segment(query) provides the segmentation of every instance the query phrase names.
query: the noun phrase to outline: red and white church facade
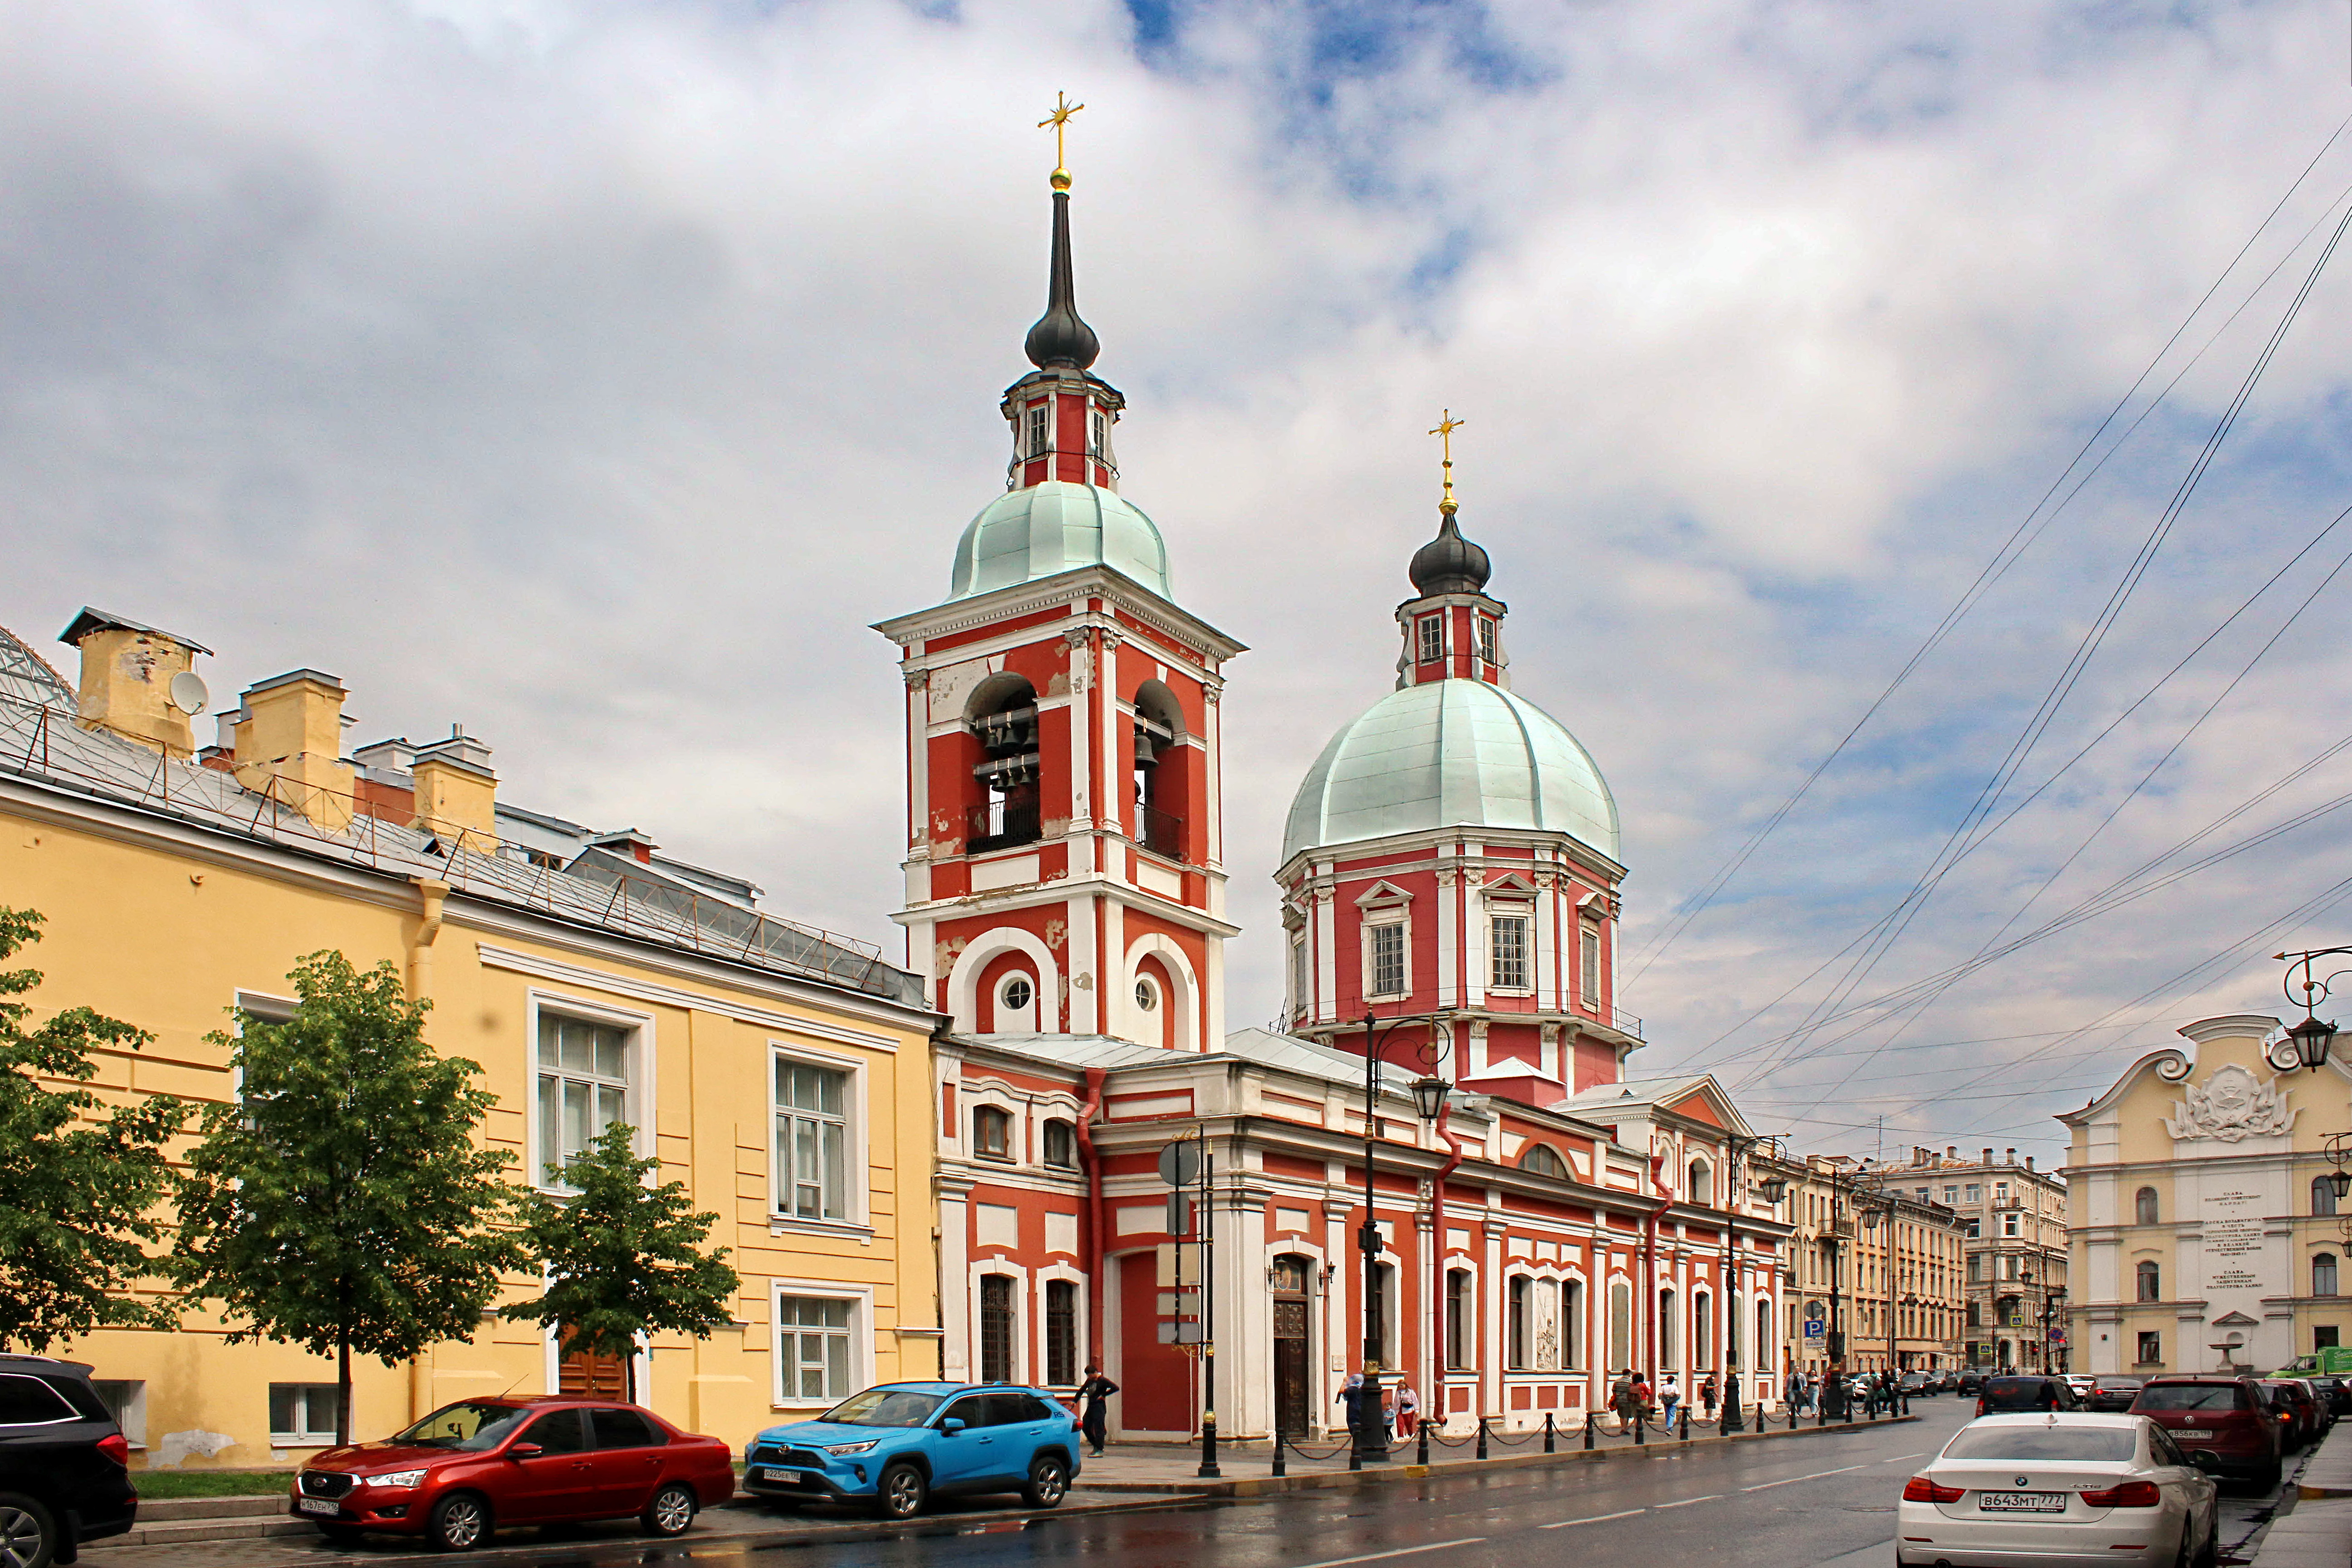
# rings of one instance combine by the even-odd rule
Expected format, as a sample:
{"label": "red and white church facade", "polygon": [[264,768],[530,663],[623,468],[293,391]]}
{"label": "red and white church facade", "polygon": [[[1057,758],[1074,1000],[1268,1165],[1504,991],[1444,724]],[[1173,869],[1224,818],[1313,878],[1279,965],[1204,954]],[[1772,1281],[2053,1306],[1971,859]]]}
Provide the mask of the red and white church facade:
{"label": "red and white church facade", "polygon": [[[965,528],[944,602],[879,625],[901,649],[908,700],[908,952],[953,1026],[934,1048],[943,1375],[1069,1386],[1097,1359],[1119,1384],[1113,1428],[1132,1438],[1192,1434],[1206,1401],[1190,1349],[1162,1342],[1167,1207],[1156,1160],[1169,1142],[1203,1137],[1213,1162],[1215,1412],[1228,1438],[1336,1425],[1335,1393],[1366,1350],[1459,1430],[1485,1414],[1515,1429],[1592,1409],[1614,1370],[1742,1374],[1743,1404],[1776,1400],[1775,1321],[1791,1226],[1750,1189],[1742,1155],[1750,1130],[1711,1079],[1628,1079],[1640,1025],[1616,1008],[1617,811],[1597,766],[1564,727],[1515,692],[1486,553],[1462,536],[1449,485],[1437,535],[1412,558],[1395,689],[1337,732],[1297,792],[1279,872],[1289,964],[1285,1032],[1226,1031],[1220,694],[1241,645],[1176,602],[1159,528],[1122,494],[1112,439],[1125,399],[1092,372],[1099,343],[1075,308],[1067,191],[1056,184],[1047,310],[1025,343],[1034,369],[1003,395],[1013,447],[1005,490]],[[1379,1250],[1368,1272],[1361,1251],[1368,1131]],[[1433,1120],[1417,1113],[1411,1082],[1435,1075],[1452,1085]],[[1365,1049],[1377,1038],[1381,1088],[1367,1106]]]}

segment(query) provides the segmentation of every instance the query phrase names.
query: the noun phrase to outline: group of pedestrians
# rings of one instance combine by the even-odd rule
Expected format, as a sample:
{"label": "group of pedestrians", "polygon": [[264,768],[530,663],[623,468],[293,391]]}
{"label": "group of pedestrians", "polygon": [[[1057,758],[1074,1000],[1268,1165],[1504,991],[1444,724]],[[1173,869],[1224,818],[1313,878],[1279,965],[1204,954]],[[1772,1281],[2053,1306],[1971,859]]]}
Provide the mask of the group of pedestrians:
{"label": "group of pedestrians", "polygon": [[1373,1446],[1388,1447],[1392,1441],[1411,1441],[1416,1435],[1421,1412],[1418,1393],[1405,1378],[1377,1389],[1377,1396],[1362,1373],[1349,1373],[1335,1402],[1343,1406],[1345,1421],[1352,1443],[1360,1448]]}
{"label": "group of pedestrians", "polygon": [[1847,1402],[1857,1395],[1873,1410],[1893,1407],[1896,1396],[1897,1380],[1894,1372],[1883,1370],[1849,1380],[1849,1389],[1843,1398],[1837,1396],[1833,1386],[1825,1385],[1821,1373],[1802,1373],[1792,1368],[1788,1374],[1784,1394],[1790,1408],[1801,1416],[1819,1416],[1826,1409],[1834,1416],[1842,1413]]}

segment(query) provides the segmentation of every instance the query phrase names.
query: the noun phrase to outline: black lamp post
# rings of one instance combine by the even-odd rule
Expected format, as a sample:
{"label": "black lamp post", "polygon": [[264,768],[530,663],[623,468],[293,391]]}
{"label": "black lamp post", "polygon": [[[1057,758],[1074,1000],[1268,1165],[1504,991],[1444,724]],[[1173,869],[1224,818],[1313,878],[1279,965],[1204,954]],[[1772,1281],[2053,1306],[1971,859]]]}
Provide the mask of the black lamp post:
{"label": "black lamp post", "polygon": [[[2315,976],[2315,961],[2326,957],[2352,954],[2352,947],[2338,946],[2296,952],[2283,952],[2273,956],[2289,963],[2288,977],[2282,982],[2289,1001],[2302,1005],[2306,1016],[2286,1031],[2284,1043],[2288,1048],[2284,1056],[2274,1053],[2273,1060],[2285,1071],[2299,1067],[2315,1069],[2326,1064],[2337,1028],[2330,1022],[2316,1018],[2315,1007],[2330,994],[2331,983],[2347,971],[2337,970],[2324,977]],[[2301,981],[2291,978],[2299,970]]]}
{"label": "black lamp post", "polygon": [[[1451,1012],[1382,1021],[1369,1014],[1364,1018],[1366,1085],[1363,1163],[1365,1215],[1357,1237],[1362,1261],[1362,1371],[1354,1447],[1355,1464],[1384,1463],[1388,1457],[1380,1414],[1383,1405],[1380,1381],[1382,1331],[1390,1306],[1383,1299],[1380,1316],[1375,1316],[1381,1238],[1376,1215],[1375,1164],[1378,1127],[1379,1074],[1382,1044],[1398,1026],[1410,1024],[1428,1025],[1433,1038],[1417,1052],[1423,1066],[1433,1069],[1451,1052]],[[1416,1113],[1433,1121],[1447,1090],[1443,1081],[1426,1074],[1412,1086]],[[1436,1038],[1439,1029],[1447,1031],[1442,1047]]]}
{"label": "black lamp post", "polygon": [[[1735,1247],[1738,1205],[1733,1198],[1733,1184],[1744,1176],[1744,1158],[1750,1149],[1775,1142],[1769,1138],[1733,1136],[1729,1141],[1731,1168],[1726,1173],[1726,1199],[1724,1289],[1728,1303],[1723,1342],[1725,1369],[1721,1431],[1728,1435],[1745,1430],[1740,1404],[1738,1375],[1738,1337],[1743,1320],[1738,1266]],[[1757,1192],[1769,1204],[1777,1205],[1786,1194],[1788,1183],[1776,1175],[1757,1184]]]}

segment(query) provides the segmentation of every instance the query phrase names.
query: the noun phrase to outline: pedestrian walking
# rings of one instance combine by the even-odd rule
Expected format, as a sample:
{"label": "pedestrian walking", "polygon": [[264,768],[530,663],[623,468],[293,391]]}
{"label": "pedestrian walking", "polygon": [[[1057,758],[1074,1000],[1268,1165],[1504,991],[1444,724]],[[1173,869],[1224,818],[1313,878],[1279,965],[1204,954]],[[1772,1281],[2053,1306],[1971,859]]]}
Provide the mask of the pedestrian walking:
{"label": "pedestrian walking", "polygon": [[1822,1408],[1823,1384],[1821,1373],[1817,1372],[1808,1374],[1803,1415],[1813,1415],[1820,1414]]}
{"label": "pedestrian walking", "polygon": [[1663,1415],[1663,1423],[1667,1428],[1672,1428],[1676,1408],[1682,1398],[1675,1373],[1669,1372],[1664,1375],[1658,1393],[1658,1400]]}
{"label": "pedestrian walking", "polygon": [[1784,1391],[1784,1402],[1790,1413],[1794,1414],[1801,1413],[1805,1391],[1804,1379],[1792,1363],[1788,1373]]}
{"label": "pedestrian walking", "polygon": [[1645,1422],[1654,1421],[1657,1409],[1654,1390],[1644,1373],[1636,1373],[1634,1385],[1634,1395],[1637,1411]]}
{"label": "pedestrian walking", "polygon": [[1718,1398],[1717,1378],[1710,1373],[1704,1381],[1700,1392],[1704,1419],[1713,1421]]}
{"label": "pedestrian walking", "polygon": [[1629,1369],[1621,1373],[1612,1390],[1611,1406],[1620,1419],[1622,1428],[1630,1431],[1640,1407],[1634,1373]]}
{"label": "pedestrian walking", "polygon": [[1118,1392],[1118,1385],[1103,1375],[1098,1363],[1089,1363],[1087,1368],[1087,1376],[1076,1391],[1082,1407],[1081,1432],[1090,1446],[1094,1457],[1103,1456],[1107,1427],[1107,1399]]}
{"label": "pedestrian walking", "polygon": [[1410,1440],[1414,1437],[1419,1416],[1419,1402],[1417,1394],[1408,1380],[1401,1379],[1396,1388],[1394,1407],[1397,1436],[1402,1440]]}
{"label": "pedestrian walking", "polygon": [[1365,1414],[1363,1410],[1363,1378],[1361,1373],[1351,1373],[1347,1375],[1345,1383],[1335,1402],[1344,1405],[1345,1422],[1352,1446],[1360,1448],[1363,1446],[1362,1430],[1365,1424]]}

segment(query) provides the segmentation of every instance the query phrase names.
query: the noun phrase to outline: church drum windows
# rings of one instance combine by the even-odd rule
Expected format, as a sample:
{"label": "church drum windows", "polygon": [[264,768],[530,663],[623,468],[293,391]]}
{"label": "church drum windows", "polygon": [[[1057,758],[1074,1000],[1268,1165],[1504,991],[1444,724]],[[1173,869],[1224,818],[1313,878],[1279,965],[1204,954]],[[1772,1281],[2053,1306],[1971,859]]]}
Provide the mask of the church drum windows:
{"label": "church drum windows", "polygon": [[1490,989],[1505,992],[1525,992],[1530,988],[1529,932],[1532,921],[1528,914],[1513,912],[1494,915],[1490,919]]}
{"label": "church drum windows", "polygon": [[1444,630],[1443,616],[1430,615],[1419,618],[1416,624],[1418,661],[1424,664],[1442,661],[1444,652]]}
{"label": "church drum windows", "polygon": [[1368,999],[1392,999],[1407,994],[1406,933],[1402,920],[1389,920],[1366,927],[1366,969],[1365,988]]}

